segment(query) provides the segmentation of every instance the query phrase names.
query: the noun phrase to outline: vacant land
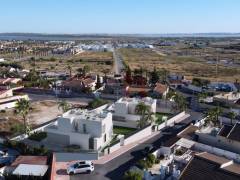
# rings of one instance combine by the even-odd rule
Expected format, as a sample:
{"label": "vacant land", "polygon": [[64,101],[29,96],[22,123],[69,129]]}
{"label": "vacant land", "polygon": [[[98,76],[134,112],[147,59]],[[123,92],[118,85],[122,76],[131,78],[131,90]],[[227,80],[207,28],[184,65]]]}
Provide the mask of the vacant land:
{"label": "vacant land", "polygon": [[[240,79],[240,67],[234,67],[219,65],[217,69],[215,64],[208,64],[205,60],[198,56],[188,56],[166,55],[162,56],[158,53],[155,52],[150,49],[119,49],[120,52],[126,64],[130,66],[133,70],[134,69],[142,67],[148,70],[153,70],[154,67],[159,68],[164,68],[173,73],[177,73],[185,75],[188,79],[192,79],[194,77],[200,77],[214,81],[228,81],[233,82],[237,79]],[[218,76],[216,76],[216,72],[218,72]],[[215,70],[218,69],[218,71]]]}
{"label": "vacant land", "polygon": [[[111,71],[113,66],[113,56],[112,52],[85,52],[69,57],[53,57],[36,59],[35,64],[36,71],[37,70],[45,70],[57,72],[69,72],[68,67],[70,66],[72,69],[73,74],[76,73],[78,68],[82,68],[86,65],[90,67],[90,71],[94,73],[100,73],[105,69],[109,69],[111,73]],[[33,68],[33,64],[34,65],[32,61],[23,61],[20,63],[24,68],[29,69]]]}
{"label": "vacant land", "polygon": [[[42,124],[55,118],[62,113],[59,111],[57,102],[51,101],[38,101],[40,102],[35,102],[31,103],[31,105],[32,109],[28,116],[28,123],[33,127]],[[23,123],[22,117],[15,113],[14,109],[9,109],[4,112],[0,112],[0,135],[10,135],[16,133],[16,131],[20,130]]]}

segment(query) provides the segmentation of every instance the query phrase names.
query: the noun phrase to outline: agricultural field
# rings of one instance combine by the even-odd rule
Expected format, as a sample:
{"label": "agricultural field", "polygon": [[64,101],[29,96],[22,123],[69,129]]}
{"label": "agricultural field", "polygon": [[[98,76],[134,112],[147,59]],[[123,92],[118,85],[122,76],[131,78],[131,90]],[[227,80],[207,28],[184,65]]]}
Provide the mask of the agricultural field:
{"label": "agricultural field", "polygon": [[[69,65],[72,69],[72,74],[76,73],[78,68],[82,68],[86,65],[90,67],[90,71],[93,73],[101,73],[103,69],[108,69],[111,71],[113,68],[113,56],[112,52],[85,52],[69,57],[63,57],[65,56],[59,57],[55,56],[47,58],[42,58],[36,59],[35,64],[36,71],[37,70],[45,70],[57,72],[69,72],[68,67]],[[28,61],[24,61],[20,62],[20,65],[27,69],[32,69],[34,64],[30,60]]]}
{"label": "agricultural field", "polygon": [[191,79],[194,77],[200,77],[214,81],[224,81],[233,82],[237,79],[240,79],[240,66],[227,66],[220,64],[218,66],[218,76],[216,76],[216,63],[208,63],[204,57],[198,54],[194,55],[179,55],[162,53],[154,51],[150,49],[129,49],[123,48],[125,49],[119,49],[120,54],[121,54],[123,59],[127,65],[129,65],[131,69],[134,69],[142,67],[148,70],[152,70],[154,67],[159,68],[164,68],[173,73],[177,73],[185,75],[187,79]]}

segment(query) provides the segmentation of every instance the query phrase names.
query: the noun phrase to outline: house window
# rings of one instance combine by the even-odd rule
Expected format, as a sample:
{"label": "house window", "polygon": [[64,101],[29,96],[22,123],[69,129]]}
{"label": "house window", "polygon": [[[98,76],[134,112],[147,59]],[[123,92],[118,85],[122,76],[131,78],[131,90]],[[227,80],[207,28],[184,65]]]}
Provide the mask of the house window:
{"label": "house window", "polygon": [[86,124],[83,124],[83,133],[84,133],[88,132],[86,130]]}
{"label": "house window", "polygon": [[105,133],[104,136],[104,142],[106,142],[107,137]]}
{"label": "house window", "polygon": [[102,133],[105,133],[106,129],[106,125],[104,124],[102,127]]}

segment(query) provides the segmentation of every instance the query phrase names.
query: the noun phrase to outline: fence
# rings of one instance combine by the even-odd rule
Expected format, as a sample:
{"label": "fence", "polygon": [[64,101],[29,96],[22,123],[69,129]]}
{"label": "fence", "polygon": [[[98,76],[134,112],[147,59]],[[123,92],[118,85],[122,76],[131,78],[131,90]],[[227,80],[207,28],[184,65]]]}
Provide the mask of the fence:
{"label": "fence", "polygon": [[[34,133],[35,132],[43,131],[45,127],[49,126],[49,125],[54,123],[57,119],[58,118],[56,118],[52,120],[42,124],[36,127],[32,130],[31,130],[30,134]],[[10,137],[10,140],[15,140],[19,141],[24,139],[28,137],[29,136],[25,134],[22,134],[18,135]]]}
{"label": "fence", "polygon": [[229,159],[232,159],[239,163],[240,163],[240,155],[229,151],[220,149],[215,147],[200,143],[196,142],[195,141],[194,149],[202,151],[205,151],[210,153],[215,154],[219,156],[223,156]]}
{"label": "fence", "polygon": [[[134,132],[135,133],[130,135],[126,137],[125,136],[123,142],[119,141],[115,144],[110,147],[109,148],[108,152],[110,153],[115,151],[119,149],[123,145],[127,145],[135,142],[145,138],[151,135],[152,133],[152,125],[149,125],[144,128]],[[158,130],[160,130],[180,120],[184,120],[185,117],[189,117],[189,115],[184,111],[174,116],[168,120],[166,121],[168,122],[163,123],[158,126]]]}

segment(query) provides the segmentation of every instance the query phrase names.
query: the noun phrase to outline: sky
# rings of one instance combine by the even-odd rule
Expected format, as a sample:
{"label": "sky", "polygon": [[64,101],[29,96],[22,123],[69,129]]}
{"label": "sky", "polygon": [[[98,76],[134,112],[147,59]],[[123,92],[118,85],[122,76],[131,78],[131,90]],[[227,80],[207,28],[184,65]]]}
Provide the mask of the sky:
{"label": "sky", "polygon": [[50,33],[55,33],[78,34],[87,33],[138,34],[154,34],[177,33],[202,33],[229,32],[233,33],[240,32],[240,0],[0,0],[0,32]]}

